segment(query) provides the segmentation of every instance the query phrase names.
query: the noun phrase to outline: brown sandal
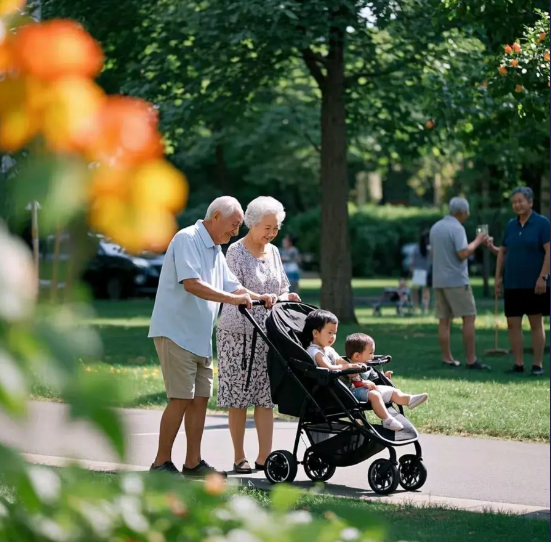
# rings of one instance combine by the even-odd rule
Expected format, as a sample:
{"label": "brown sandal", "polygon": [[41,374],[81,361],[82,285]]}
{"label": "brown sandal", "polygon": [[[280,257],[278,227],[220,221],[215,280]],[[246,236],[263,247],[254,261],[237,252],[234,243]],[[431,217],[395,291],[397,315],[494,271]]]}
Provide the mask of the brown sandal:
{"label": "brown sandal", "polygon": [[247,459],[243,460],[237,464],[234,463],[234,473],[239,474],[252,474],[252,469],[249,464]]}

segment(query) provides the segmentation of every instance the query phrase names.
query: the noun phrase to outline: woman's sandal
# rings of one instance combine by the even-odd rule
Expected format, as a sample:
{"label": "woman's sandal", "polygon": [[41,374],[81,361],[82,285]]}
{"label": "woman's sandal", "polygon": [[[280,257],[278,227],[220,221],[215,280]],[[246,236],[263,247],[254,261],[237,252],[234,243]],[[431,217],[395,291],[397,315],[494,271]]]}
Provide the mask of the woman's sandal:
{"label": "woman's sandal", "polygon": [[234,472],[237,474],[252,474],[253,471],[248,462],[247,459],[243,460],[237,464],[234,463]]}
{"label": "woman's sandal", "polygon": [[443,359],[442,364],[449,367],[458,367],[462,364],[458,361],[456,360],[448,361],[444,361]]}
{"label": "woman's sandal", "polygon": [[260,471],[264,471],[265,467],[266,466],[262,464],[262,465],[258,463],[255,460],[255,470]]}

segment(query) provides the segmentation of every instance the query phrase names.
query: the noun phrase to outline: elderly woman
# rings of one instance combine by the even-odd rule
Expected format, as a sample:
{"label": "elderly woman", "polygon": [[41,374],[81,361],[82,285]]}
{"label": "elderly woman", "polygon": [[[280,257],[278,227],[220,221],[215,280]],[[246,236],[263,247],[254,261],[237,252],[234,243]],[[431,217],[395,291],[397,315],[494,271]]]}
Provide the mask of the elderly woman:
{"label": "elderly woman", "polygon": [[[496,247],[490,239],[488,245],[490,249],[497,257],[495,280],[496,296],[503,290],[505,307],[510,341],[515,363],[510,372],[517,373],[524,373],[522,321],[524,315],[528,316],[531,330],[534,359],[531,374],[535,376],[543,375],[542,363],[545,343],[545,330],[543,324],[543,315],[549,315],[550,303],[549,297],[550,247],[550,223],[549,219],[533,211],[533,191],[527,187],[518,187],[512,193],[512,208],[518,218],[511,219],[506,229],[501,247]],[[502,271],[505,263],[505,276],[502,282]]]}
{"label": "elderly woman", "polygon": [[[218,406],[229,409],[229,426],[234,448],[234,472],[242,474],[252,473],[252,469],[245,456],[244,442],[247,408],[254,405],[254,418],[258,436],[259,449],[255,464],[256,470],[263,469],[265,460],[271,451],[273,427],[273,406],[267,369],[267,357],[268,349],[262,339],[257,340],[252,324],[239,313],[236,306],[224,305],[216,333],[217,343],[219,380]],[[230,246],[226,256],[228,265],[244,288],[271,295],[271,305],[278,300],[301,301],[297,294],[289,292],[289,285],[278,249],[270,243],[276,238],[285,216],[283,205],[272,197],[259,197],[252,201],[246,209],[244,221],[249,230],[245,237]],[[264,307],[253,308],[254,319],[264,328],[267,311]]]}

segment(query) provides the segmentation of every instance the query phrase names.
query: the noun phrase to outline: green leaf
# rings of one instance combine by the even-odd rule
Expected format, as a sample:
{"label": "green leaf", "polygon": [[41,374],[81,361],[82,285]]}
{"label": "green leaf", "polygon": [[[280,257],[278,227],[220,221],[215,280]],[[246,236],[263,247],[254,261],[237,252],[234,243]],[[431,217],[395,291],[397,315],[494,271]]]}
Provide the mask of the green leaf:
{"label": "green leaf", "polygon": [[285,484],[281,484],[274,487],[271,494],[271,501],[274,509],[280,512],[286,512],[295,506],[298,502],[301,496],[301,492],[298,488]]}

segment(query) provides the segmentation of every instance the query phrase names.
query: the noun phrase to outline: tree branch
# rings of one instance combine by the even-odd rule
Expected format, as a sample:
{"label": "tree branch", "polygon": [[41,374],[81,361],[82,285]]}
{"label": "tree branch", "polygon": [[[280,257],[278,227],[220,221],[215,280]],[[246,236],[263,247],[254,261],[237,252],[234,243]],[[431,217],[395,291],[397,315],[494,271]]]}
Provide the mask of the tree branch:
{"label": "tree branch", "polygon": [[318,55],[309,47],[301,51],[302,57],[311,74],[315,80],[318,85],[321,90],[325,84],[326,78],[321,69],[318,62]]}
{"label": "tree branch", "polygon": [[415,53],[406,59],[395,63],[391,66],[385,69],[372,72],[360,72],[352,75],[346,78],[346,84],[347,86],[352,83],[356,83],[360,78],[367,78],[380,77],[393,74],[401,70],[416,59],[417,53]]}

